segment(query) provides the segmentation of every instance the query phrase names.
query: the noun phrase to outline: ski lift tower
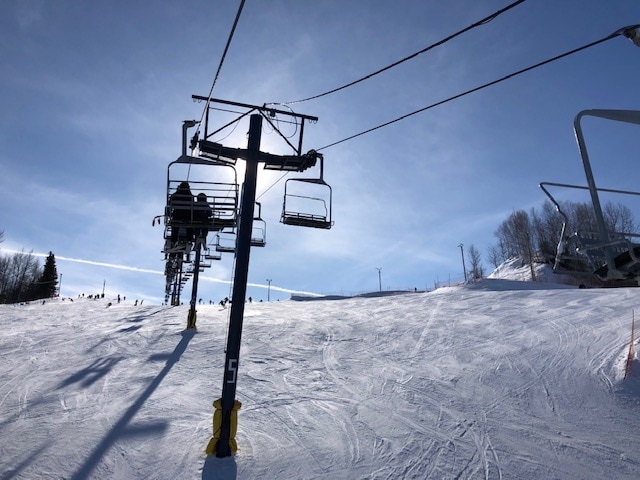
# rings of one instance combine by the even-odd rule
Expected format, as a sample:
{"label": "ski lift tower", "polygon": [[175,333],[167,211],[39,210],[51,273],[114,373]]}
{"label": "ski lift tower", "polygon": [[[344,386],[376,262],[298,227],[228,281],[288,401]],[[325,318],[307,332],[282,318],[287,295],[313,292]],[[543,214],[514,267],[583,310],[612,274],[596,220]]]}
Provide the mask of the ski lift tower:
{"label": "ski lift tower", "polygon": [[[194,101],[208,101],[203,139],[198,141],[198,132],[194,138],[192,145],[198,144],[200,157],[234,164],[239,159],[246,161],[245,174],[240,204],[240,212],[235,251],[235,266],[233,282],[232,297],[223,381],[222,397],[214,402],[215,410],[213,421],[213,436],[206,449],[207,454],[214,454],[218,457],[230,456],[237,448],[235,437],[237,426],[237,412],[241,403],[235,400],[244,309],[251,245],[260,246],[252,236],[255,219],[261,220],[260,212],[255,217],[257,172],[258,164],[263,163],[265,169],[293,172],[302,172],[316,165],[321,155],[314,151],[302,154],[302,143],[305,121],[317,122],[317,117],[298,114],[292,112],[193,95]],[[250,114],[250,123],[248,137],[247,149],[232,148],[207,140],[212,136],[237,122]],[[267,121],[273,129],[293,150],[293,155],[276,155],[260,151],[261,136],[263,119]],[[208,132],[209,112],[212,104],[222,104],[247,109],[240,117],[213,132]],[[280,131],[274,120],[279,115],[296,122],[298,134],[298,143],[295,147]]]}

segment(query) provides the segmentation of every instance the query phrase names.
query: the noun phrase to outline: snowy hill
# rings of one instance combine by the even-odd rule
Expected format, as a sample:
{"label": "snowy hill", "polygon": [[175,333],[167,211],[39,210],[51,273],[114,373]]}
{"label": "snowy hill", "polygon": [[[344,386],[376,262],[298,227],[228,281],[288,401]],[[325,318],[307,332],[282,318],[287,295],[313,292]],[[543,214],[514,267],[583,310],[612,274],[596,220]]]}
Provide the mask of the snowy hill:
{"label": "snowy hill", "polygon": [[[504,262],[495,269],[488,277],[490,279],[503,279],[514,280],[524,282],[532,282],[531,266],[523,262],[522,258],[516,257]],[[554,273],[551,265],[547,263],[535,263],[533,269],[536,283],[556,284],[578,286],[581,282],[567,275]]]}
{"label": "snowy hill", "polygon": [[635,361],[632,379],[623,380],[633,311],[638,305],[638,289],[576,289],[490,278],[474,284],[444,288],[431,292],[376,298],[355,298],[338,301],[253,303],[246,306],[238,385],[239,422],[237,455],[222,459],[203,455],[212,431],[212,402],[220,396],[228,311],[212,305],[198,308],[198,333],[184,332],[188,307],[135,306],[129,301],[107,307],[107,300],[58,301],[20,306],[0,306],[0,478],[5,479],[403,479],[638,479],[640,468],[640,363]]}

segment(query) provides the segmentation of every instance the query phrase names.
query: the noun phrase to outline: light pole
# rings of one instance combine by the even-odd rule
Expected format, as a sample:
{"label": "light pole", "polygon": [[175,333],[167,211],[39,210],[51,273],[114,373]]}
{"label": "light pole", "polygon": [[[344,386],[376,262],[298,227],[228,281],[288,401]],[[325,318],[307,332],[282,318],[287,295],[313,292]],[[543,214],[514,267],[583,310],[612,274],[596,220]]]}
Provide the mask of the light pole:
{"label": "light pole", "polygon": [[266,280],[268,283],[268,303],[270,300],[270,287],[272,280],[273,279],[268,279]]}
{"label": "light pole", "polygon": [[380,267],[376,267],[377,271],[378,269],[379,285],[379,291],[382,292],[381,279],[381,272],[382,268]]}
{"label": "light pole", "polygon": [[463,268],[463,270],[465,282],[467,282],[467,275],[465,263],[464,256],[463,244],[462,243],[457,246],[461,249],[462,262]]}

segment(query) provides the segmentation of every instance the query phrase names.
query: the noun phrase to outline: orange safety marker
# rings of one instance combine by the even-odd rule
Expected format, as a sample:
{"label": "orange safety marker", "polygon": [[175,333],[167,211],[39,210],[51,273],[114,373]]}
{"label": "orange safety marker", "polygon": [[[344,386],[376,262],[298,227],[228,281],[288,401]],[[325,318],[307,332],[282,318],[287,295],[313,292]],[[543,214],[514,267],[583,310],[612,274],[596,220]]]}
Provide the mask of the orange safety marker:
{"label": "orange safety marker", "polygon": [[632,310],[632,323],[631,338],[628,355],[625,368],[625,372],[624,379],[627,379],[631,374],[633,361],[635,360],[634,339],[634,330],[635,322],[634,313]]}

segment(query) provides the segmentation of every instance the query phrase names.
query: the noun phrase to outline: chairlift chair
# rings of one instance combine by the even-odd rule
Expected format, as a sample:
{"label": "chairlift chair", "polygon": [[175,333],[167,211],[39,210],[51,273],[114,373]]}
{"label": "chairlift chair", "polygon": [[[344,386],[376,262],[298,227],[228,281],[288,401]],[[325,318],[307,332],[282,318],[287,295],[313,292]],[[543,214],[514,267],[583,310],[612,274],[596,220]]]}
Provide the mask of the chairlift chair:
{"label": "chairlift chair", "polygon": [[216,254],[209,252],[205,254],[204,257],[207,260],[211,260],[218,261],[222,258],[220,254]]}
{"label": "chairlift chair", "polygon": [[[614,232],[607,229],[604,239],[599,231],[576,229],[571,233],[566,233],[569,226],[568,217],[563,211],[559,203],[549,191],[549,187],[555,187],[588,190],[590,187],[550,182],[542,182],[539,186],[551,201],[562,218],[562,226],[553,269],[555,273],[563,273],[578,277],[584,277],[595,276],[604,281],[625,279],[635,277],[640,265],[635,266],[634,253],[628,252],[638,252],[638,244],[634,244],[630,239],[639,238],[639,234],[624,232]],[[610,193],[640,195],[640,192],[634,192],[602,188],[597,188],[597,191]],[[615,268],[609,272],[607,254],[611,254],[615,264]]]}
{"label": "chairlift chair", "polygon": [[[617,190],[596,187],[580,123],[583,116],[592,116],[629,123],[640,124],[640,110],[583,110],[574,119],[574,129],[586,176],[588,186],[580,186],[548,182],[541,183],[540,187],[552,202],[563,219],[563,223],[560,240],[558,244],[554,266],[554,273],[566,273],[576,276],[588,275],[596,277],[603,281],[624,281],[633,280],[640,284],[640,234],[629,232],[613,232],[608,229],[604,219],[598,193],[603,192],[630,195],[640,195],[640,192]],[[549,192],[547,186],[589,190],[598,231],[594,232],[577,231],[570,235],[566,234],[568,219],[559,204]],[[585,262],[589,270],[565,268],[573,263]]]}
{"label": "chairlift chair", "polygon": [[256,202],[257,210],[257,215],[254,215],[252,227],[251,242],[250,241],[251,246],[258,247],[266,247],[266,223],[261,217],[261,203]]}
{"label": "chairlift chair", "polygon": [[216,234],[215,251],[221,253],[235,253],[236,249],[236,235],[235,228],[231,230],[224,230],[217,233]]}
{"label": "chairlift chair", "polygon": [[[320,178],[290,178],[285,182],[283,206],[281,218],[281,224],[324,229],[329,229],[334,225],[331,217],[332,211],[332,188],[323,180],[323,158],[322,154],[317,154],[320,164]],[[317,197],[307,194],[309,187],[316,191]]]}
{"label": "chairlift chair", "polygon": [[[165,212],[165,253],[185,251],[187,242],[195,242],[195,237],[202,228],[208,231],[220,231],[226,228],[234,227],[237,221],[238,210],[239,188],[236,171],[233,165],[203,158],[182,155],[175,161],[169,164],[167,171],[167,192]],[[180,197],[176,193],[183,182],[188,184],[191,194]],[[207,204],[201,204],[193,199],[199,194],[205,194]]]}

